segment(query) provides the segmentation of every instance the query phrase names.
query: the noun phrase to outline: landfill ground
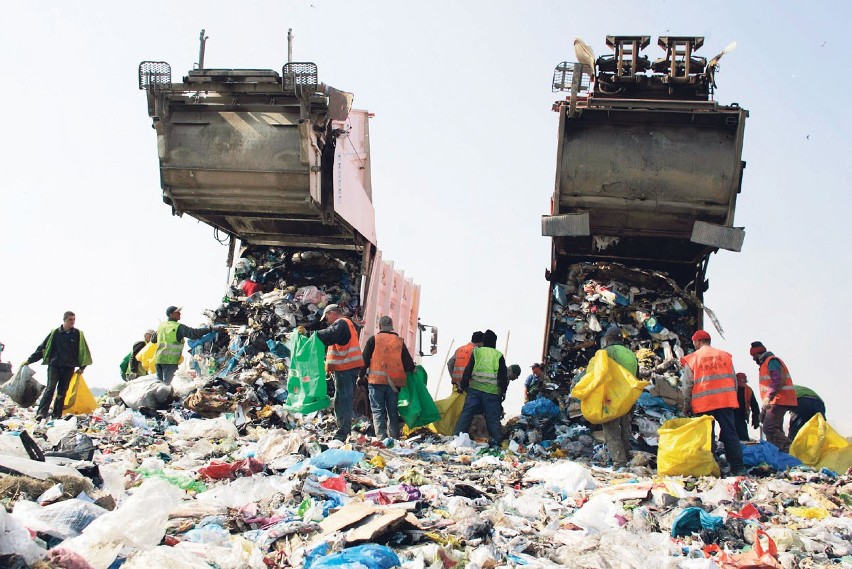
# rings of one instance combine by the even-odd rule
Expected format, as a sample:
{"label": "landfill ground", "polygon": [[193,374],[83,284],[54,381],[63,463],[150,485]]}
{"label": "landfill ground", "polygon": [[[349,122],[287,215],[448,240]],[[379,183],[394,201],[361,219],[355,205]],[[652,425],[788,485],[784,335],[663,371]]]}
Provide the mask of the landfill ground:
{"label": "landfill ground", "polygon": [[[366,567],[703,567],[730,566],[713,560],[724,553],[734,556],[751,549],[760,530],[773,539],[777,551],[768,562],[747,567],[852,567],[852,478],[802,466],[775,473],[768,465],[753,467],[750,477],[658,477],[650,465],[653,455],[637,452],[631,469],[621,472],[593,464],[589,457],[568,458],[559,447],[494,451],[465,437],[445,437],[421,431],[389,446],[357,432],[347,446],[332,445],[333,418],[327,411],[301,418],[279,411],[236,429],[233,417],[195,418],[179,407],[146,415],[119,405],[98,408],[90,416],[70,416],[47,425],[36,424],[33,411],[19,408],[4,397],[0,488],[5,509],[0,512],[0,567],[148,567],[203,568],[342,566],[329,555],[346,548]],[[19,433],[27,430],[42,449],[64,448],[71,458],[48,457],[48,463],[29,459]],[[374,543],[367,551],[352,546]]]}
{"label": "landfill ground", "polygon": [[[545,365],[551,378],[520,416],[504,418],[504,446],[489,449],[481,416],[468,434],[451,436],[459,395],[435,402],[441,421],[419,426],[399,440],[370,437],[366,389],[356,389],[354,430],[346,444],[334,440],[335,423],[324,377],[315,379],[311,393],[298,389],[305,375],[293,374],[297,343],[322,326],[322,308],[332,302],[358,312],[358,259],[337,258],[327,253],[261,248],[243,253],[221,307],[209,312],[210,322],[226,327],[189,343],[186,362],[169,386],[149,374],[118,384],[96,401],[77,390],[62,420],[38,422],[33,405],[44,367],[23,368],[0,388],[0,526],[0,568],[129,568],[394,567],[448,569],[454,567],[700,568],[723,567],[852,567],[852,449],[821,421],[804,427],[794,443],[801,458],[781,453],[766,441],[744,444],[748,476],[731,477],[724,456],[712,454],[708,428],[699,462],[722,476],[660,476],[662,461],[688,472],[698,472],[687,447],[665,442],[665,425],[684,420],[679,413],[679,359],[698,304],[663,275],[640,274],[635,283],[619,281],[638,272],[618,267],[588,266],[574,273],[571,281],[554,285],[550,347]],[[599,430],[583,422],[579,403],[568,395],[594,352],[602,330],[618,325],[640,362],[639,377],[648,383],[633,408],[632,461],[628,468],[613,470]],[[150,354],[142,350],[137,359],[150,372]],[[800,444],[804,431],[814,434],[813,443]]]}

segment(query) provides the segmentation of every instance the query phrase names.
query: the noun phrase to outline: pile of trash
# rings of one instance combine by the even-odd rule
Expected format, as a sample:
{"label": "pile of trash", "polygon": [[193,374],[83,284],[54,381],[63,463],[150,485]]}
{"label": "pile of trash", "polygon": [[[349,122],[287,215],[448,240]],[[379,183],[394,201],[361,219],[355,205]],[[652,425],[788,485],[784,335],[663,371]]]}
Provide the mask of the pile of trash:
{"label": "pile of trash", "polygon": [[282,427],[250,421],[238,428],[234,412],[207,419],[177,405],[149,417],[119,404],[41,426],[31,412],[0,398],[0,566],[87,569],[167,567],[193,568],[338,567],[527,567],[852,567],[852,474],[803,465],[776,469],[763,462],[752,477],[659,477],[645,465],[646,454],[636,451],[631,469],[620,472],[602,466],[591,453],[574,461],[563,458],[569,432],[561,431],[540,446],[549,450],[538,455],[508,448],[494,451],[464,435],[444,437],[422,431],[406,440],[381,442],[358,434],[345,445],[330,439],[334,429],[324,411],[299,418],[279,411]]}

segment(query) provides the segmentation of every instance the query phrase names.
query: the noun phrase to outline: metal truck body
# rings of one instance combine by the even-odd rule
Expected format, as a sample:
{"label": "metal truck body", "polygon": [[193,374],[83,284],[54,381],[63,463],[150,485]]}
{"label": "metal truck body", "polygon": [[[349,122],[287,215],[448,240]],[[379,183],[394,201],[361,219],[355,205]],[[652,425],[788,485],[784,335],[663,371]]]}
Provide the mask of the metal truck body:
{"label": "metal truck body", "polygon": [[[553,91],[569,91],[567,99],[555,102],[553,110],[560,114],[555,186],[551,202],[551,213],[542,217],[542,234],[552,238],[552,263],[547,277],[553,283],[564,283],[578,263],[613,262],[637,269],[665,272],[679,287],[697,299],[692,307],[697,327],[702,322],[701,298],[708,285],[705,277],[710,254],[721,248],[740,251],[745,231],[732,225],[745,164],[741,159],[746,112],[737,105],[724,106],[712,100],[715,70],[721,54],[709,62],[694,55],[704,38],[662,37],[659,42],[666,55],[651,63],[641,52],[649,41],[649,36],[609,36],[606,41],[615,53],[584,63],[560,63],[554,75]],[[551,333],[553,298],[549,290],[544,355],[553,340]]]}
{"label": "metal truck body", "polygon": [[209,225],[230,238],[229,266],[233,263],[237,239],[244,245],[274,245],[333,251],[358,251],[361,255],[361,314],[355,315],[363,323],[362,343],[376,331],[379,316],[392,315],[396,329],[414,353],[417,337],[420,287],[384,260],[378,250],[370,175],[369,112],[351,109],[353,95],[319,83],[314,63],[287,63],[280,74],[272,70],[236,69],[198,69],[189,72],[180,83],[172,83],[170,66],[163,62],[143,62],[139,68],[139,88],[147,92],[148,108],[156,133],[163,199],[177,215],[187,214]]}

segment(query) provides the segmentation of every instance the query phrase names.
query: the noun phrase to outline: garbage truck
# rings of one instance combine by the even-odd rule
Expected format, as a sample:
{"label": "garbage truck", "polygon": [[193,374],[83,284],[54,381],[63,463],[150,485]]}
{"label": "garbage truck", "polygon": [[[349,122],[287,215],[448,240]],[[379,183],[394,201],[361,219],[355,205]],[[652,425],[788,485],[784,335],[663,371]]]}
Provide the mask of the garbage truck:
{"label": "garbage truck", "polygon": [[541,216],[542,235],[551,238],[551,266],[545,273],[548,283],[543,355],[546,371],[557,386],[566,386],[587,363],[608,327],[618,325],[632,349],[647,357],[642,367],[656,380],[665,374],[672,384],[679,360],[695,329],[703,327],[705,312],[722,328],[702,300],[708,287],[707,268],[711,254],[721,249],[739,252],[744,241],[744,228],[734,226],[735,207],[746,163],[741,159],[745,121],[749,113],[736,103],[724,105],[715,100],[715,77],[721,58],[732,46],[709,60],[696,54],[704,43],[704,37],[668,36],[658,37],[659,57],[653,60],[644,54],[651,36],[606,36],[606,44],[612,53],[595,58],[592,48],[579,39],[574,42],[579,62],[562,62],[555,68],[552,91],[567,93],[551,107],[559,116],[555,185],[549,214]]}
{"label": "garbage truck", "polygon": [[[419,323],[420,286],[382,256],[377,244],[370,171],[369,112],[352,108],[353,95],[320,82],[316,63],[288,61],[279,72],[271,69],[208,69],[203,63],[205,36],[202,30],[199,64],[174,83],[169,63],[161,61],[143,61],[138,68],[138,88],[147,94],[148,111],[156,136],[163,201],[179,216],[188,215],[212,227],[218,240],[230,243],[227,263],[232,271],[241,250],[267,246],[322,253],[331,258],[356,258],[360,282],[354,284],[358,297],[352,317],[363,325],[362,343],[375,333],[380,315],[392,316],[396,330],[417,357],[436,352],[437,329]],[[424,354],[422,338],[426,331],[429,345]]]}

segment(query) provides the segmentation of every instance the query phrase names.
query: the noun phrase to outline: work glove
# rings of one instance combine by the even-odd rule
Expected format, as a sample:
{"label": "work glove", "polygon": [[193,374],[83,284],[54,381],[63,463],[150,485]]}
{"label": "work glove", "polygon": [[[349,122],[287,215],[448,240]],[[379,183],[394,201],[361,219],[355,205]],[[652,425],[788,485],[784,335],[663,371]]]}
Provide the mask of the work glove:
{"label": "work glove", "polygon": [[31,365],[30,364],[29,360],[26,360],[22,363],[21,363],[19,367],[23,367]]}
{"label": "work glove", "polygon": [[465,393],[469,388],[469,380],[461,380],[458,386],[460,392]]}

